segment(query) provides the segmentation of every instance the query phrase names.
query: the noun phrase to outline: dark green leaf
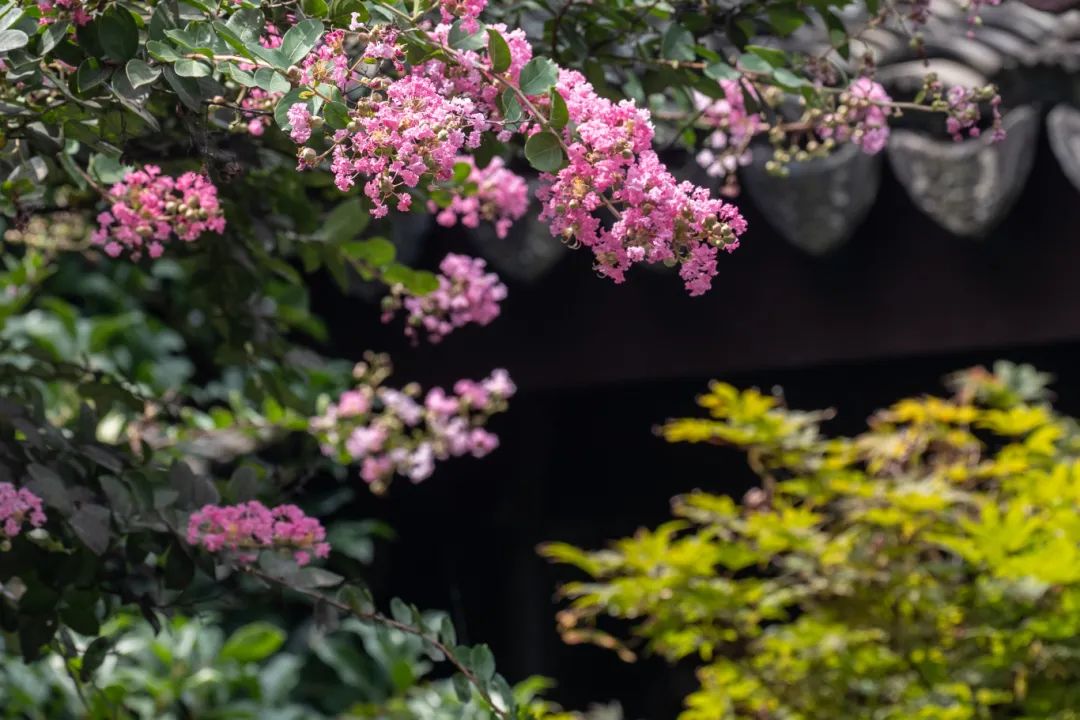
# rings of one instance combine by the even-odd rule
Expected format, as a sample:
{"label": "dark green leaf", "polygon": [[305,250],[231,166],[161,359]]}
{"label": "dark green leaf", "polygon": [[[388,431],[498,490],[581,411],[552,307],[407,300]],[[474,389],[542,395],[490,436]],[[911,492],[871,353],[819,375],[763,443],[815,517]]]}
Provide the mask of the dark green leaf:
{"label": "dark green leaf", "polygon": [[105,659],[111,647],[111,640],[106,637],[98,637],[89,645],[83,656],[80,671],[80,677],[84,682],[88,682],[91,678],[93,674],[101,665]]}
{"label": "dark green leaf", "polygon": [[341,248],[347,255],[372,267],[377,268],[385,267],[394,261],[396,252],[395,246],[385,238],[377,237],[359,241],[347,243]]}
{"label": "dark green leaf", "polygon": [[558,67],[550,60],[543,57],[538,57],[533,59],[522,68],[519,83],[519,88],[524,95],[529,96],[544,94],[556,83],[558,76]]}
{"label": "dark green leaf", "polygon": [[65,484],[60,475],[50,468],[37,464],[30,464],[27,469],[31,479],[27,487],[42,499],[47,506],[55,508],[64,515],[72,514],[74,507]]}
{"label": "dark green leaf", "polygon": [[705,69],[704,74],[708,77],[716,81],[725,80],[736,80],[741,77],[738,71],[725,62],[720,61],[709,64]]}
{"label": "dark green leaf", "polygon": [[117,62],[123,62],[133,57],[138,50],[139,42],[139,32],[137,23],[131,13],[125,8],[118,6],[114,6],[95,21],[99,42],[106,57]]}
{"label": "dark green leaf", "polygon": [[322,112],[324,120],[329,127],[335,130],[344,129],[351,120],[348,110],[345,104],[337,101],[333,101],[325,104]]}
{"label": "dark green leaf", "polygon": [[691,32],[677,24],[672,23],[662,38],[661,53],[664,58],[679,61],[693,61],[696,56],[694,48],[694,38]]}
{"label": "dark green leaf", "polygon": [[512,57],[510,49],[507,42],[497,30],[488,28],[488,54],[492,69],[495,73],[502,73],[509,69],[512,61]]}
{"label": "dark green leaf", "polygon": [[325,219],[320,234],[327,242],[338,244],[351,240],[364,230],[370,219],[359,200],[353,198],[349,198],[338,204]]}
{"label": "dark green leaf", "polygon": [[448,42],[451,48],[459,50],[470,50],[475,51],[484,48],[487,41],[485,32],[482,28],[472,33],[465,30],[460,21],[454,23],[449,32],[448,37]]}
{"label": "dark green leaf", "polygon": [[566,159],[559,140],[554,133],[545,131],[532,135],[527,141],[525,147],[526,158],[535,169],[541,172],[552,173],[556,172],[562,168]]}
{"label": "dark green leaf", "polygon": [[[783,51],[775,48],[753,45],[749,45],[745,47],[749,53],[762,59],[772,67],[783,67],[788,65],[788,59],[787,54]],[[740,58],[740,63],[742,62],[742,58]],[[743,58],[747,57],[744,54]]]}
{"label": "dark green leaf", "polygon": [[766,74],[771,74],[773,67],[765,60],[756,54],[746,53],[739,57],[738,62],[738,67],[742,70],[753,73]]}
{"label": "dark green leaf", "polygon": [[769,22],[778,35],[783,36],[789,35],[806,23],[808,19],[807,15],[794,7],[786,6],[779,6],[777,7],[771,7],[767,10],[767,14]]}
{"label": "dark green leaf", "polygon": [[133,88],[138,88],[144,85],[150,84],[157,80],[161,73],[160,69],[152,67],[144,61],[136,58],[128,61],[125,67],[125,72],[128,80]]}
{"label": "dark green leaf", "polygon": [[242,663],[260,662],[276,652],[284,644],[285,634],[277,627],[265,622],[256,622],[240,627],[228,638],[221,651],[220,656],[221,660],[232,660]]}
{"label": "dark green leaf", "polygon": [[0,53],[8,53],[12,51],[23,47],[27,45],[29,41],[29,37],[25,32],[15,29],[0,30]]}
{"label": "dark green leaf", "polygon": [[569,116],[567,104],[561,94],[553,87],[550,93],[550,109],[549,122],[552,128],[556,130],[561,130],[569,123]]}
{"label": "dark green leaf", "polygon": [[77,509],[68,520],[72,529],[82,542],[93,552],[97,555],[102,555],[108,548],[110,540],[110,514],[108,509],[102,506],[94,504],[84,504]]}
{"label": "dark green leaf", "polygon": [[147,50],[151,57],[163,62],[174,62],[182,58],[176,51],[173,46],[163,42],[152,40],[146,43]]}
{"label": "dark green leaf", "polygon": [[111,73],[110,69],[103,66],[96,58],[86,58],[79,66],[76,72],[75,81],[76,88],[79,92],[84,93],[104,83]]}
{"label": "dark green leaf", "polygon": [[304,58],[315,46],[322,35],[324,27],[320,20],[308,19],[298,23],[288,30],[282,38],[282,44],[280,49],[288,64],[295,64]]}
{"label": "dark green leaf", "polygon": [[205,62],[199,60],[187,59],[180,59],[174,63],[174,71],[178,76],[196,78],[209,76],[212,71],[211,66]]}

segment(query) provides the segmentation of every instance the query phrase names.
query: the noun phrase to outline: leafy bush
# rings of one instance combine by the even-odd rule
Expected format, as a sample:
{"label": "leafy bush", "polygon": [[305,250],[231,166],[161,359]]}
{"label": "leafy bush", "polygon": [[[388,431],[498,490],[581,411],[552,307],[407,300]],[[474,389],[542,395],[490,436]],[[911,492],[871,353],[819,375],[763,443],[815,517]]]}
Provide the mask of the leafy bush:
{"label": "leafy bush", "polygon": [[906,398],[870,417],[866,431],[852,437],[827,437],[819,426],[831,413],[787,410],[781,399],[715,382],[698,401],[710,416],[668,421],[661,430],[666,440],[734,446],[744,451],[761,484],[739,503],[723,495],[699,490],[673,500],[674,520],[591,553],[558,543],[542,549],[549,558],[581,568],[591,580],[567,583],[562,590],[571,601],[559,618],[565,640],[614,646],[629,660],[634,651],[600,628],[602,618],[625,620],[645,648],[673,661],[696,657],[699,688],[687,697],[682,720],[729,718],[874,718],[960,720],[971,718],[1076,718],[1080,710],[1080,433],[1075,419],[1054,413],[1044,389],[1046,378],[1030,368],[999,364],[993,374],[978,368],[950,377],[951,396]]}

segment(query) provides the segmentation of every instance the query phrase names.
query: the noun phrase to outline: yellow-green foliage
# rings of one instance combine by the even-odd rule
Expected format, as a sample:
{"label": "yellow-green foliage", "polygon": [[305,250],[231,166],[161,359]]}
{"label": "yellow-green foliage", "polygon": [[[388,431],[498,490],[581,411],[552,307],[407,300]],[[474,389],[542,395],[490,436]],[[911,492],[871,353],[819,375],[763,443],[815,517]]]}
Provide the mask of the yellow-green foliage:
{"label": "yellow-green foliage", "polygon": [[[558,543],[542,548],[547,557],[579,567],[591,578],[562,588],[570,602],[558,621],[569,642],[597,642],[632,660],[635,644],[673,660],[688,658],[698,663],[699,688],[686,698],[682,720],[767,719],[966,720],[970,718],[1080,718],[1080,434],[1073,419],[1057,415],[1045,400],[1045,378],[1030,368],[999,363],[993,374],[979,368],[950,377],[952,396],[905,399],[871,417],[866,431],[854,437],[827,438],[818,427],[829,414],[790,412],[778,399],[716,383],[699,400],[709,418],[672,420],[661,429],[667,440],[733,445],[743,449],[763,483],[741,502],[700,490],[673,500],[675,520],[592,553]],[[603,616],[627,620],[633,639],[624,643],[596,628]]]}

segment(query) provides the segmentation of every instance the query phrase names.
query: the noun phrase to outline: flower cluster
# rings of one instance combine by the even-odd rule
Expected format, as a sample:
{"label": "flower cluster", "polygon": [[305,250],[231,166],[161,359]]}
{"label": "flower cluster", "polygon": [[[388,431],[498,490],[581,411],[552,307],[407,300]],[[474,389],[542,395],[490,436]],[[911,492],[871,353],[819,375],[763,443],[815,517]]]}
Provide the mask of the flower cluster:
{"label": "flower cluster", "polygon": [[[622,283],[627,269],[636,262],[692,263],[682,274],[691,295],[699,295],[707,290],[715,273],[715,256],[718,248],[734,251],[747,224],[735,207],[710,196],[709,192],[688,182],[678,183],[652,149],[653,129],[648,112],[625,100],[617,104],[597,94],[584,76],[575,71],[561,70],[556,88],[565,100],[574,130],[562,130],[569,163],[560,172],[543,175],[539,196],[544,205],[540,218],[549,222],[552,234],[571,244],[583,244],[594,252],[598,272]],[[600,213],[606,210],[616,217],[614,224],[607,228]]]}
{"label": "flower cluster", "polygon": [[836,110],[825,115],[817,129],[818,135],[825,139],[834,139],[841,142],[849,140],[868,154],[876,154],[885,148],[890,132],[888,121],[892,99],[880,84],[868,77],[863,76],[856,79],[840,96]]}
{"label": "flower cluster", "polygon": [[447,24],[453,22],[455,18],[460,18],[463,29],[470,33],[476,32],[478,28],[478,18],[487,5],[487,0],[439,0],[439,7],[443,22]]}
{"label": "flower cluster", "polygon": [[82,0],[37,0],[37,7],[40,12],[39,25],[49,25],[59,21],[70,21],[79,26],[87,25],[92,19],[91,15],[86,11]]}
{"label": "flower cluster", "polygon": [[271,126],[273,109],[282,96],[282,93],[271,93],[256,87],[248,89],[248,91],[239,104],[246,112],[241,113],[247,117],[246,130],[251,136],[260,137]]}
{"label": "flower cluster", "polygon": [[991,85],[974,88],[952,86],[947,89],[935,75],[931,74],[924,80],[924,90],[932,108],[946,113],[946,129],[955,141],[963,140],[965,136],[975,138],[981,136],[982,130],[979,125],[982,119],[981,103],[988,103],[990,107],[992,140],[996,142],[1005,138],[1000,107],[1002,100],[995,87]]}
{"label": "flower cluster", "polygon": [[307,516],[295,505],[280,505],[271,509],[256,500],[229,506],[206,505],[190,516],[187,532],[187,542],[213,553],[224,551],[232,552],[236,561],[242,564],[249,564],[255,561],[260,550],[271,549],[290,551],[300,566],[308,564],[313,556],[323,558],[328,556],[330,549],[324,528],[318,520]]}
{"label": "flower cluster", "polygon": [[428,202],[429,211],[436,214],[436,222],[445,227],[452,227],[459,222],[467,228],[477,228],[482,220],[493,223],[498,237],[505,238],[512,224],[523,216],[528,208],[529,200],[527,183],[523,178],[506,168],[503,159],[495,156],[485,168],[478,168],[471,156],[461,156],[455,162],[455,181],[462,165],[468,166],[468,175],[464,182],[452,184],[447,188],[442,209],[434,199]]}
{"label": "flower cluster", "polygon": [[[303,83],[332,83],[344,91],[349,83],[368,90],[350,111],[348,126],[333,133],[331,149],[321,154],[308,145],[320,121],[307,104],[297,103],[288,111],[292,139],[303,146],[299,153],[300,168],[310,167],[329,155],[338,189],[347,190],[365,176],[364,192],[374,203],[373,216],[386,216],[391,202],[402,212],[411,208],[413,189],[438,191],[450,178],[462,152],[479,146],[484,132],[492,132],[505,141],[516,131],[527,137],[540,130],[550,101],[546,96],[532,98],[525,118],[504,118],[499,98],[519,80],[521,70],[533,54],[521,30],[505,33],[510,52],[510,65],[498,74],[485,54],[449,48],[449,25],[439,25],[428,36],[443,52],[406,70],[399,61],[394,64],[401,77],[350,77],[345,37],[338,30],[328,33],[319,47],[301,64]],[[561,130],[561,142],[567,152],[568,165],[556,173],[542,175],[539,196],[543,204],[541,219],[549,222],[551,233],[572,245],[584,245],[593,251],[599,272],[621,283],[627,269],[637,262],[687,264],[681,274],[694,296],[707,290],[714,275],[717,249],[735,250],[747,224],[735,208],[689,182],[677,182],[652,149],[653,131],[650,114],[630,101],[615,103],[599,95],[581,73],[561,70],[556,87],[566,103],[570,122]],[[503,186],[493,183],[487,195],[450,201],[439,222],[473,222],[487,211],[503,231],[524,204],[519,183]],[[356,32],[371,48],[373,32]],[[454,2],[452,9],[463,12],[468,4]],[[742,119],[738,128],[728,129],[733,135],[744,132]]]}
{"label": "flower cluster", "polygon": [[223,233],[225,222],[218,200],[216,187],[203,175],[189,171],[177,178],[162,175],[159,167],[147,164],[142,169],[128,172],[122,181],[112,186],[108,192],[111,207],[98,215],[98,229],[92,234],[92,243],[103,247],[109,257],[117,257],[126,251],[135,259],[139,259],[144,251],[152,258],[160,257],[164,250],[164,244],[174,235],[182,241],[191,242],[207,231]]}
{"label": "flower cluster", "polygon": [[753,157],[748,148],[754,136],[769,128],[760,113],[752,113],[747,111],[742,85],[738,81],[722,79],[718,82],[724,98],[713,99],[695,91],[694,100],[696,109],[701,115],[701,122],[711,129],[702,149],[697,153],[696,160],[710,176],[727,178],[729,183],[734,187],[734,174],[738,167],[748,165]]}
{"label": "flower cluster", "polygon": [[430,341],[436,343],[457,328],[473,323],[483,326],[493,321],[501,313],[499,304],[507,295],[507,288],[494,273],[486,272],[486,261],[458,254],[449,254],[440,262],[439,288],[424,296],[411,295],[401,286],[392,287],[392,294],[384,300],[384,322],[389,322],[402,306],[408,313],[405,332],[415,343],[421,330],[426,332]]}
{"label": "flower cluster", "polygon": [[33,527],[39,527],[45,523],[46,519],[40,498],[29,490],[24,488],[16,488],[13,484],[6,482],[0,482],[0,528],[7,539],[15,538],[23,530],[24,524],[28,523]]}
{"label": "flower cluster", "polygon": [[497,370],[482,381],[459,380],[450,394],[440,387],[432,388],[422,397],[419,387],[410,385],[401,390],[382,386],[390,372],[388,360],[379,356],[369,356],[368,362],[359,364],[354,373],[359,387],[343,394],[336,403],[331,403],[321,415],[311,419],[311,430],[319,440],[324,454],[343,463],[360,463],[360,476],[377,493],[384,492],[396,473],[419,483],[432,475],[436,461],[467,455],[483,457],[498,447],[498,438],[483,427],[491,416],[506,409],[508,400],[517,391],[505,370]]}
{"label": "flower cluster", "polygon": [[[353,111],[349,127],[335,132],[331,166],[337,187],[343,191],[348,190],[362,174],[368,178],[363,191],[374,203],[373,216],[382,217],[388,213],[387,201],[394,202],[399,211],[407,211],[413,200],[407,189],[418,187],[422,179],[442,181],[451,179],[457,157],[464,149],[478,147],[487,122],[483,114],[477,112],[471,100],[465,97],[448,98],[438,93],[430,80],[416,76],[408,76],[389,84],[385,97],[375,91],[360,101]],[[293,125],[292,136],[298,142],[307,142],[310,113],[295,106],[289,110],[290,122],[301,121],[302,132]],[[301,167],[315,160],[314,151],[307,147],[300,155]]]}

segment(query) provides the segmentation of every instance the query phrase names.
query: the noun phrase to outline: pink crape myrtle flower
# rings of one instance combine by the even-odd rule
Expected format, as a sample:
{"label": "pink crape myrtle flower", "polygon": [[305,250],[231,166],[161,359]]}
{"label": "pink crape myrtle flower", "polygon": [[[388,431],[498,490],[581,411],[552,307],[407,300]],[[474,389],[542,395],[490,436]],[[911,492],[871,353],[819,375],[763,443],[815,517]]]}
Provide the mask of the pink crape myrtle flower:
{"label": "pink crape myrtle flower", "polygon": [[13,484],[6,482],[0,482],[0,529],[4,538],[12,539],[19,535],[27,524],[35,528],[42,526],[46,521],[41,498],[26,488],[16,488]]}
{"label": "pink crape myrtle flower", "polygon": [[694,96],[695,107],[701,114],[701,121],[712,129],[703,146],[696,156],[697,161],[711,177],[731,176],[739,167],[748,165],[753,157],[748,147],[753,137],[766,130],[768,126],[760,113],[747,112],[743,90],[738,81],[721,79],[718,84],[723,92],[723,98],[711,98],[695,91]]}
{"label": "pink crape myrtle flower", "polygon": [[192,242],[205,232],[223,233],[225,220],[218,201],[217,190],[205,175],[189,172],[175,178],[161,174],[160,167],[146,164],[142,169],[128,172],[122,181],[109,188],[110,208],[98,215],[99,228],[92,234],[92,243],[102,247],[108,256],[117,257],[126,251],[133,259],[139,259],[145,251],[153,259],[163,255],[165,244],[175,237],[185,242]]}
{"label": "pink crape myrtle flower", "polygon": [[[652,149],[653,129],[649,113],[627,100],[615,103],[597,94],[585,77],[576,71],[561,70],[557,87],[565,100],[575,132],[563,131],[569,155],[566,167],[556,173],[542,175],[539,197],[544,206],[540,218],[548,222],[552,234],[571,244],[581,244],[593,250],[597,271],[618,283],[625,281],[625,273],[635,262],[678,262],[690,257],[703,257],[708,252],[694,250],[699,246],[734,251],[747,224],[734,206],[711,197],[709,192],[688,182],[678,183]],[[716,266],[697,261],[686,286],[692,296],[701,294],[709,288]],[[607,228],[602,219],[602,211],[617,215],[614,224]]]}
{"label": "pink crape myrtle flower", "polygon": [[83,0],[37,0],[37,7],[40,12],[39,25],[49,25],[59,21],[72,21],[78,26],[83,26],[89,23],[92,18],[85,8]]}
{"label": "pink crape myrtle flower", "polygon": [[326,531],[318,520],[307,516],[297,507],[289,504],[268,508],[257,500],[228,506],[206,505],[190,516],[187,532],[187,542],[212,553],[231,552],[240,564],[249,564],[255,561],[260,550],[271,549],[290,551],[299,566],[307,565],[313,557],[326,558],[331,546],[325,541]]}
{"label": "pink crape myrtle flower", "polygon": [[868,77],[863,76],[854,80],[840,98],[841,105],[846,109],[846,113],[832,113],[826,115],[817,130],[818,135],[824,139],[832,138],[841,142],[849,140],[868,154],[876,154],[885,148],[890,132],[888,121],[889,113],[888,104],[892,102],[891,98],[880,84]]}
{"label": "pink crape myrtle flower", "polygon": [[[570,121],[561,131],[567,166],[540,177],[541,220],[548,221],[551,233],[572,246],[586,246],[594,253],[597,272],[621,283],[627,270],[636,262],[691,264],[682,274],[688,290],[695,295],[706,292],[715,273],[715,251],[736,249],[747,225],[737,209],[691,183],[676,181],[652,149],[653,129],[650,113],[628,100],[616,103],[600,96],[580,72],[560,70],[556,89],[566,102]],[[378,61],[387,54],[399,77],[341,77],[344,40],[333,30],[303,64],[303,81],[335,84],[344,92],[346,83],[368,89],[350,112],[348,126],[333,133],[329,154],[337,188],[345,192],[362,180],[375,217],[387,216],[391,203],[401,212],[412,207],[412,191],[444,190],[460,157],[479,147],[485,132],[505,141],[517,134],[527,138],[542,129],[536,119],[527,116],[508,122],[502,115],[500,99],[507,83],[518,83],[522,68],[532,59],[532,50],[522,30],[495,26],[510,47],[510,65],[496,74],[486,53],[456,49],[406,68],[399,55],[381,49],[368,59]],[[486,196],[451,198],[450,207],[439,213],[439,222],[471,224],[488,214],[494,215],[497,232],[505,232],[522,202],[519,185],[498,185],[513,190],[509,196],[492,185]],[[302,116],[294,137],[302,146],[298,153],[301,168],[310,167],[327,155],[306,144],[311,139]],[[483,4],[443,3],[449,19],[473,15]],[[432,41],[448,47],[450,25],[445,23],[428,32]],[[544,95],[531,98],[531,105],[546,113],[551,99]],[[378,44],[365,29],[368,54]],[[437,336],[447,327],[433,322]],[[497,214],[497,205],[514,210]]]}
{"label": "pink crape myrtle flower", "polygon": [[526,213],[529,203],[528,186],[524,179],[506,168],[503,159],[495,156],[485,168],[478,168],[470,155],[456,158],[455,165],[466,163],[471,169],[466,184],[475,186],[475,191],[465,194],[452,187],[449,204],[440,209],[433,200],[428,203],[429,212],[436,213],[436,222],[445,227],[452,227],[459,222],[467,228],[477,228],[482,220],[493,223],[498,238],[505,238],[512,224]]}
{"label": "pink crape myrtle flower", "polygon": [[483,427],[493,414],[504,411],[517,389],[505,370],[497,370],[482,381],[458,380],[451,393],[439,387],[432,388],[421,398],[420,390],[412,386],[404,391],[378,385],[364,384],[343,394],[337,403],[331,403],[322,415],[311,419],[311,430],[319,440],[323,453],[344,463],[360,465],[360,477],[378,493],[384,492],[395,474],[419,483],[432,475],[438,462],[467,455],[482,457],[498,448],[498,437]]}
{"label": "pink crape myrtle flower", "polygon": [[470,33],[476,32],[479,28],[478,18],[487,5],[487,0],[439,0],[439,5],[442,21],[446,23],[452,23],[456,17],[461,20],[463,29]]}
{"label": "pink crape myrtle flower", "polygon": [[430,342],[437,343],[456,329],[469,324],[488,325],[500,314],[500,303],[507,297],[507,288],[494,273],[486,272],[486,263],[483,259],[450,253],[440,262],[439,287],[431,293],[421,296],[409,295],[403,287],[395,287],[384,303],[383,322],[390,322],[396,310],[403,307],[408,313],[405,334],[416,342],[421,330],[425,331]]}

